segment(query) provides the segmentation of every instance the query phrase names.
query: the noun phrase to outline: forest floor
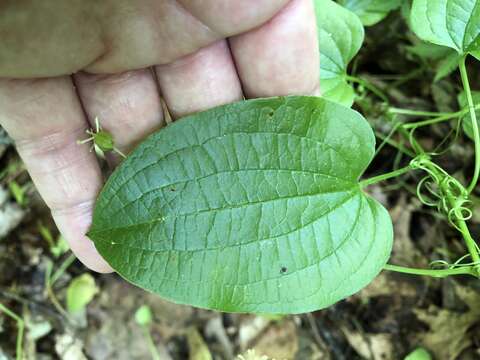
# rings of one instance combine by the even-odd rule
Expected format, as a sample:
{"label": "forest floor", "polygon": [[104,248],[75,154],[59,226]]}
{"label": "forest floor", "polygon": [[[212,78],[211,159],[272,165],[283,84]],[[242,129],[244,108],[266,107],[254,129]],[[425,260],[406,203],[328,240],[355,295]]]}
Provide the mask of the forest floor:
{"label": "forest floor", "polygon": [[[67,291],[72,280],[90,272],[76,260],[70,264],[69,251],[64,253],[57,243],[58,233],[47,209],[39,197],[7,136],[3,134],[0,139],[1,166],[0,199],[0,303],[20,317],[25,324],[24,351],[27,359],[95,359],[152,359],[145,331],[135,320],[135,312],[141,305],[149,305],[153,314],[150,332],[161,359],[182,360],[233,359],[250,349],[270,359],[331,359],[335,360],[372,359],[401,359],[419,347],[425,348],[434,359],[480,359],[480,282],[472,278],[461,277],[440,279],[411,276],[383,271],[367,288],[327,309],[304,315],[278,317],[224,314],[173,304],[132,286],[116,275],[100,275],[91,273],[95,282],[95,295],[84,311],[72,316],[65,311]],[[367,80],[386,93],[396,107],[455,112],[458,108],[456,96],[461,83],[458,74],[452,74],[437,82],[432,82],[431,69],[407,54],[410,43],[398,14],[392,14],[387,20],[367,30],[365,45],[353,63],[356,76]],[[439,258],[453,261],[463,254],[463,246],[457,232],[445,220],[419,201],[414,190],[415,180],[408,177],[371,187],[371,194],[387,207],[394,222],[395,240],[391,263],[426,268],[430,262]],[[456,175],[471,171],[473,160],[473,143],[461,135],[449,143],[448,150],[440,157],[441,165]],[[392,127],[384,119],[377,97],[359,85],[355,108],[362,112],[379,134],[387,134]],[[0,359],[14,359],[18,326],[13,318],[0,314]],[[409,160],[398,155],[398,150],[386,145],[368,168],[367,177],[392,170],[392,163],[404,164]],[[427,148],[439,143],[448,135],[452,124],[442,123],[417,132],[418,139]],[[480,239],[480,212],[474,208],[472,236]],[[66,260],[65,270],[59,272],[54,285],[48,285],[50,270],[57,271]],[[473,88],[480,86],[480,71],[471,71]]]}

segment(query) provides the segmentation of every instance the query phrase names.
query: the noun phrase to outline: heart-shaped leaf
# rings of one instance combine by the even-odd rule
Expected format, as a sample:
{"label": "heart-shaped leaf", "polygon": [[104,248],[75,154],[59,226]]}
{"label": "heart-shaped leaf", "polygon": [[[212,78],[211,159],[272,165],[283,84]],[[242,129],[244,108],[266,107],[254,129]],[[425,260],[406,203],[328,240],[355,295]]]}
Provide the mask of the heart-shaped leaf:
{"label": "heart-shaped leaf", "polygon": [[460,55],[471,54],[480,58],[480,0],[414,0],[412,5],[411,16],[411,24],[415,33],[423,40],[455,49]]}
{"label": "heart-shaped leaf", "polygon": [[357,180],[372,159],[374,152],[374,135],[366,120],[355,111],[317,97],[286,97],[252,100],[220,107],[179,120],[149,137],[113,173],[98,198],[92,226],[88,234],[101,254],[118,273],[133,283],[176,302],[225,311],[267,313],[301,313],[326,307],[364,287],[377,275],[389,257],[392,239],[391,221],[385,208],[363,193]]}
{"label": "heart-shaped leaf", "polygon": [[369,26],[373,25],[377,23],[386,17],[390,11],[394,10],[400,7],[403,1],[404,0],[340,0],[339,3],[359,16],[362,22],[365,26]]}
{"label": "heart-shaped leaf", "polygon": [[355,14],[330,0],[315,0],[315,5],[317,20],[318,33],[320,48],[320,82],[322,95],[328,99],[350,107],[353,103],[355,94],[353,88],[347,83],[347,67],[349,63],[358,52],[363,42],[364,36],[364,30],[361,21]]}

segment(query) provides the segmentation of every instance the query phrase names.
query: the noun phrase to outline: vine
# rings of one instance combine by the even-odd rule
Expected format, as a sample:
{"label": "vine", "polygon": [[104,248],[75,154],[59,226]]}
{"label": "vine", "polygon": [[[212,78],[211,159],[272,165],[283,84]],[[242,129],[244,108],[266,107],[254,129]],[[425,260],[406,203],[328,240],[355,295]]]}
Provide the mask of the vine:
{"label": "vine", "polygon": [[[480,104],[474,104],[465,64],[466,56],[463,56],[459,64],[459,68],[468,106],[455,112],[441,112],[421,111],[391,107],[387,108],[386,114],[394,118],[398,115],[421,117],[427,117],[427,119],[415,122],[403,122],[395,121],[393,128],[383,141],[379,148],[388,143],[413,158],[407,166],[364,180],[359,184],[363,187],[383,181],[401,176],[414,170],[421,171],[425,174],[417,183],[416,194],[423,205],[430,207],[435,207],[438,212],[443,214],[451,225],[459,232],[466,246],[468,253],[452,264],[442,260],[437,260],[432,262],[429,269],[419,269],[387,264],[384,269],[408,274],[438,277],[444,277],[454,275],[470,275],[480,278],[480,250],[467,225],[473,214],[471,208],[472,203],[471,195],[477,184],[480,174],[480,137],[476,115],[476,110],[480,109]],[[466,186],[436,163],[434,161],[435,152],[426,152],[415,139],[414,134],[415,130],[421,127],[434,125],[443,122],[459,119],[468,114],[469,115],[473,131],[475,154],[474,171],[470,183]],[[413,154],[398,147],[398,143],[390,140],[397,131],[409,140],[410,147],[414,150]],[[373,85],[366,85],[367,81],[363,79],[355,81],[379,96],[379,90]],[[467,258],[470,262],[464,263]]]}

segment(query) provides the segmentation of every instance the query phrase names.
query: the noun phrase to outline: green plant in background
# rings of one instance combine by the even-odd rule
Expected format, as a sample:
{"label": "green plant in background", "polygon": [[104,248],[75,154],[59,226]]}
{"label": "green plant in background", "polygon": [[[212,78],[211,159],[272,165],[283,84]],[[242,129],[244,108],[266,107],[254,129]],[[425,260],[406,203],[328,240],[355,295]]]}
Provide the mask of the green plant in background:
{"label": "green plant in background", "polygon": [[405,357],[405,360],[431,360],[432,358],[430,354],[426,349],[422,348],[418,348]]}
{"label": "green plant in background", "polygon": [[135,321],[142,329],[146,340],[153,360],[161,360],[160,355],[156,347],[151,334],[150,329],[153,320],[153,316],[150,307],[147,305],[143,305],[139,307],[135,313]]}
{"label": "green plant in background", "polygon": [[17,325],[18,331],[16,339],[16,359],[19,360],[23,360],[23,343],[25,323],[23,319],[18,315],[4,305],[0,303],[0,311],[15,321]]}
{"label": "green plant in background", "polygon": [[377,23],[386,17],[390,11],[394,10],[399,8],[405,0],[339,0],[339,3],[343,6],[356,14],[360,19],[365,26],[369,26],[373,25]]}
{"label": "green plant in background", "polygon": [[353,105],[356,95],[351,83],[357,83],[373,92],[383,100],[387,101],[386,97],[367,81],[347,73],[347,67],[360,49],[364,40],[364,29],[360,20],[356,14],[341,6],[331,0],[315,0],[315,7],[318,31],[320,58],[320,77],[322,93],[323,98],[334,101],[349,107]]}
{"label": "green plant in background", "polygon": [[[472,193],[480,175],[480,141],[476,113],[480,107],[467,79],[466,58],[471,55],[478,58],[480,53],[480,0],[465,0],[461,8],[455,0],[414,0],[409,23],[420,38],[435,45],[418,46],[412,51],[428,53],[429,49],[447,54],[448,62],[435,70],[437,80],[458,67],[465,92],[459,94],[460,110],[452,113],[394,108],[385,94],[367,81],[346,73],[348,64],[359,50],[363,40],[363,25],[356,14],[330,0],[316,0],[321,59],[321,83],[325,98],[298,96],[251,100],[223,106],[184,118],[150,136],[119,166],[107,182],[96,203],[93,222],[88,234],[102,255],[118,273],[129,281],[173,301],[221,311],[265,313],[301,313],[326,307],[366,286],[382,269],[436,277],[465,274],[480,277],[480,251],[468,228]],[[425,175],[417,184],[417,193],[423,204],[437,209],[463,237],[468,253],[452,264],[439,259],[425,270],[386,264],[391,252],[393,232],[390,218],[383,207],[364,192],[368,186],[414,171]],[[418,128],[457,120],[470,125],[470,135],[475,145],[475,165],[471,180],[465,185],[434,162],[438,151],[424,149],[414,137]],[[385,107],[384,114],[395,125],[376,152],[373,130],[360,114],[348,108],[357,97],[350,83],[357,83],[380,98]],[[363,180],[359,179],[375,155],[386,142],[412,157],[407,166]],[[402,3],[398,1],[341,1],[362,15],[364,24],[376,22]],[[397,131],[409,148],[390,139]],[[420,122],[405,122],[404,116],[424,117]]]}
{"label": "green plant in background", "polygon": [[327,99],[337,102],[346,106],[352,106],[355,96],[354,90],[348,83],[349,77],[347,73],[347,66],[360,49],[364,39],[364,30],[362,24],[357,16],[348,10],[330,0],[317,0],[315,3],[315,9],[317,17],[318,35],[320,47],[320,73],[322,92],[322,96]]}
{"label": "green plant in background", "polygon": [[[425,205],[435,207],[446,216],[449,221],[463,236],[469,253],[452,264],[439,260],[431,264],[437,269],[410,269],[392,265],[385,265],[386,269],[420,275],[427,275],[438,277],[459,274],[479,275],[479,249],[468,229],[466,221],[471,217],[470,202],[470,195],[477,183],[480,170],[480,143],[478,139],[478,128],[476,114],[480,109],[478,94],[471,91],[465,64],[468,55],[472,55],[478,59],[480,52],[480,2],[473,0],[463,2],[444,0],[413,0],[409,23],[416,34],[428,43],[418,43],[411,51],[424,58],[444,58],[436,70],[434,81],[438,81],[456,69],[460,70],[464,91],[460,93],[458,99],[461,110],[453,113],[441,113],[420,111],[388,107],[388,114],[426,117],[430,119],[412,123],[403,124],[395,120],[395,126],[391,134],[400,130],[415,150],[415,154],[409,154],[414,158],[408,166],[393,172],[393,176],[406,171],[417,169],[424,170],[427,174],[418,184],[417,192],[420,199]],[[474,141],[476,154],[474,174],[469,185],[465,187],[432,160],[436,154],[426,152],[415,140],[414,133],[417,128],[455,119],[460,119],[466,134]],[[360,6],[366,9],[368,5],[381,12],[382,6],[375,7],[375,1],[346,1],[340,2],[361,15]],[[370,180],[375,181],[390,178],[389,173]],[[377,95],[376,88],[367,87]],[[379,95],[384,101],[386,96]],[[388,0],[383,6],[388,6]],[[471,262],[464,262],[469,258]],[[317,0],[317,5],[322,3]]]}
{"label": "green plant in background", "polygon": [[198,330],[194,327],[190,327],[187,331],[187,339],[189,350],[190,348],[189,360],[214,360],[206,344]]}
{"label": "green plant in background", "polygon": [[[478,246],[471,235],[466,222],[472,215],[471,211],[468,206],[471,202],[470,195],[476,187],[480,173],[480,139],[476,115],[476,111],[479,105],[475,105],[466,70],[466,59],[470,54],[479,59],[480,51],[480,2],[476,0],[462,1],[462,4],[452,0],[413,0],[410,23],[414,32],[422,39],[431,43],[452,48],[457,52],[458,65],[464,90],[459,99],[460,104],[466,104],[465,110],[451,114],[434,114],[405,111],[401,112],[406,115],[434,116],[433,118],[408,126],[410,130],[410,140],[418,155],[410,164],[411,168],[421,169],[428,174],[418,183],[418,191],[420,198],[425,205],[437,207],[439,211],[444,213],[450,222],[461,234],[467,247],[469,255],[461,258],[453,264],[440,263],[448,268],[440,270],[433,270],[408,269],[390,266],[390,270],[395,270],[422,275],[443,276],[457,274],[470,274],[478,277],[480,273],[480,254]],[[473,175],[469,184],[465,186],[432,161],[433,154],[426,153],[413,138],[413,133],[418,127],[431,125],[439,122],[451,120],[459,117],[464,123],[468,121],[470,126],[464,125],[470,132],[470,137],[474,139],[475,155],[475,162]],[[428,198],[422,195],[423,190],[427,190]],[[469,119],[464,118],[469,113]],[[469,257],[470,262],[464,262]],[[406,129],[407,125],[402,126]]]}
{"label": "green plant in background", "polygon": [[246,353],[239,355],[236,360],[273,360],[271,359],[264,355],[260,355],[256,354],[255,350],[251,349],[248,349]]}
{"label": "green plant in background", "polygon": [[[13,161],[9,161],[7,165],[0,172],[0,180],[2,184],[7,186],[10,193],[16,203],[22,207],[25,207],[28,203],[28,193],[33,187],[32,181],[29,181],[24,184],[22,184],[17,181],[18,177],[26,171],[24,164],[18,160]],[[0,143],[1,146],[1,140]]]}
{"label": "green plant in background", "polygon": [[75,314],[80,312],[85,311],[87,305],[92,301],[94,297],[99,291],[95,283],[93,276],[88,273],[85,273],[73,279],[68,286],[66,296],[66,307],[67,311],[71,314]]}
{"label": "green plant in background", "polygon": [[53,261],[48,260],[45,275],[45,289],[46,295],[50,300],[60,314],[61,314],[68,319],[70,318],[68,313],[60,303],[57,298],[55,294],[54,287],[55,284],[66,271],[70,266],[76,259],[72,252],[66,259],[62,261],[57,269],[53,272],[54,266]]}
{"label": "green plant in background", "polygon": [[[47,265],[45,273],[45,291],[46,295],[55,307],[59,313],[69,319],[69,314],[64,308],[58,300],[54,290],[54,285],[61,277],[75,260],[76,258],[71,252],[60,264],[54,272],[54,261],[50,260],[47,261]],[[56,239],[53,236],[49,228],[40,221],[37,226],[39,233],[48,245],[49,249],[55,260],[59,259],[63,255],[69,251],[69,245],[59,233]]]}
{"label": "green plant in background", "polygon": [[423,40],[439,45],[449,47],[457,51],[460,56],[473,55],[480,61],[480,42],[479,33],[480,3],[476,0],[413,0],[411,12],[411,25],[414,32]]}
{"label": "green plant in background", "polygon": [[69,250],[69,246],[65,239],[59,234],[55,240],[49,228],[45,226],[42,222],[38,222],[38,228],[39,232],[42,237],[47,243],[50,251],[54,257],[54,258],[58,258]]}
{"label": "green plant in background", "polygon": [[27,186],[22,186],[18,184],[15,180],[11,180],[8,184],[9,189],[16,203],[21,206],[25,206],[27,201],[26,192],[28,188]]}

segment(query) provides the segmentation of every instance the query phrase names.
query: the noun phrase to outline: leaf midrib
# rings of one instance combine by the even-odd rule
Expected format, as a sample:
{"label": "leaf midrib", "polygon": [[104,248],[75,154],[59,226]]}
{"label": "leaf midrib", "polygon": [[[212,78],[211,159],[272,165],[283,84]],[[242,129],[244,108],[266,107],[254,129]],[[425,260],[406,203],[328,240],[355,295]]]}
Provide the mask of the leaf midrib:
{"label": "leaf midrib", "polygon": [[[337,193],[352,193],[353,196],[347,197],[345,201],[355,196],[360,191],[355,188],[359,187],[359,183],[354,183],[351,188],[347,188],[340,191],[314,192],[316,193],[291,196],[279,197],[263,201],[257,201],[244,203],[232,206],[228,206],[220,208],[209,209],[205,209],[187,213],[179,214],[174,214],[173,218],[185,217],[205,213],[218,211],[217,212],[228,210],[237,209],[258,204],[265,204],[278,201],[282,201],[288,199],[293,199]],[[134,224],[112,228],[97,230],[92,228],[86,235],[98,235],[107,232],[131,229],[141,226],[146,226],[165,221],[168,215],[167,216],[153,219],[149,221],[141,222]],[[336,205],[332,209],[336,209]]]}
{"label": "leaf midrib", "polygon": [[[340,248],[344,246],[351,237],[351,235],[360,222],[358,220],[362,214],[361,209],[364,207],[363,202],[366,200],[362,198],[355,216],[355,221],[349,230],[340,242],[333,249],[322,256],[314,263],[295,270],[288,274],[282,276],[282,277],[291,276],[298,272],[320,264],[323,261],[337,252]],[[240,246],[244,246],[254,242],[270,240],[285,236],[291,233],[282,234],[271,238],[266,238],[253,241],[246,243],[229,245],[221,248],[214,248],[191,250],[186,250],[188,251],[178,249],[172,250],[159,250],[139,248],[128,243],[120,245],[125,248],[154,253],[168,253],[173,252],[180,253],[185,252],[189,253],[196,252],[203,252],[216,251],[228,248],[232,248]],[[353,196],[347,198],[335,207],[318,218],[306,225],[296,229],[292,232],[298,231],[305,227],[314,223],[354,198]],[[256,281],[243,284],[237,284],[221,283],[221,285],[230,286],[242,286],[244,287],[256,284],[265,281],[277,279],[281,276],[276,276],[278,277],[266,278]],[[214,281],[205,280],[201,281],[191,280],[174,279],[166,277],[163,278],[170,281],[176,281],[188,283],[213,283]],[[108,241],[98,240],[101,242],[106,242]],[[364,195],[358,194],[362,197]]]}
{"label": "leaf midrib", "polygon": [[[311,141],[336,153],[347,162],[348,160],[343,153],[330,144],[310,137],[291,133],[277,132],[255,131],[253,132],[232,132],[225,134],[211,137],[199,144],[193,144],[176,149],[166,154],[162,155],[155,161],[136,171],[127,178],[121,178],[122,182],[115,190],[116,192],[120,192],[126,184],[127,184],[137,175],[145,170],[158,165],[162,161],[166,161],[168,157],[182,151],[193,148],[202,148],[210,141],[226,138],[224,137],[239,134],[249,135],[260,134],[282,135],[291,136]],[[109,206],[113,198],[113,196],[104,204],[102,203],[103,207]],[[105,187],[114,182],[114,177],[110,177]],[[130,161],[136,160],[136,157],[132,157]],[[346,181],[351,181],[348,179],[343,179]],[[170,184],[165,185],[169,186]]]}
{"label": "leaf midrib", "polygon": [[[109,214],[109,216],[114,216],[132,204],[138,201],[141,201],[145,196],[154,192],[163,192],[163,190],[168,188],[177,186],[181,184],[185,184],[186,185],[193,182],[197,182],[203,180],[219,175],[224,174],[234,173],[263,172],[277,172],[298,173],[302,173],[314,175],[318,175],[320,177],[326,177],[345,182],[351,186],[353,185],[352,181],[344,179],[334,175],[321,173],[307,170],[289,169],[259,168],[254,168],[250,169],[245,169],[220,171],[209,174],[196,178],[179,181],[155,188],[145,192],[142,192],[138,198],[132,199],[121,207],[116,210],[113,214]],[[104,207],[109,205],[112,202],[110,201]],[[113,198],[116,194],[111,197]]]}

